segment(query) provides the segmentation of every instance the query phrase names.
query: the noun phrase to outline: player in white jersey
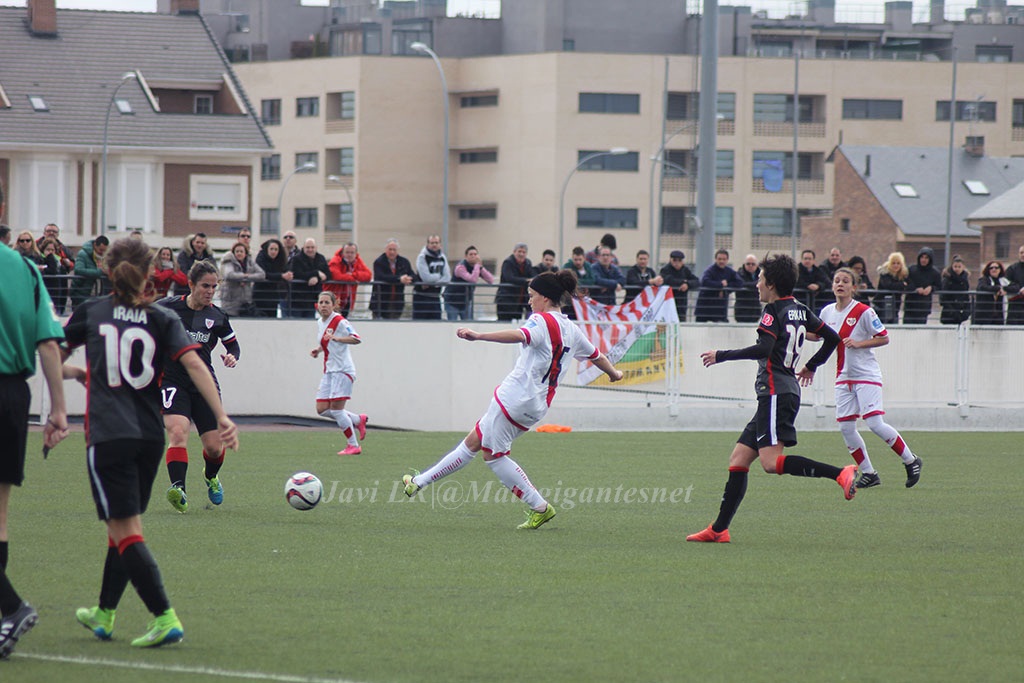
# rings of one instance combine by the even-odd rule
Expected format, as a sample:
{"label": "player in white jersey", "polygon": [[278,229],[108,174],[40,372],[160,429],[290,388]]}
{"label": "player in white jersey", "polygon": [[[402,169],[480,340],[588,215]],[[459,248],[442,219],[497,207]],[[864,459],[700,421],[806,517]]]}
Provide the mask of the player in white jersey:
{"label": "player in white jersey", "polygon": [[837,302],[828,305],[820,313],[820,318],[840,335],[840,344],[837,351],[837,376],[835,389],[836,407],[836,418],[846,445],[861,472],[856,484],[857,488],[866,488],[880,485],[880,479],[869,458],[865,442],[856,429],[856,420],[861,417],[874,434],[885,441],[903,462],[907,472],[906,487],[913,487],[920,479],[921,459],[913,454],[897,430],[885,422],[882,395],[882,375],[873,349],[890,343],[887,330],[873,309],[853,299],[859,279],[856,272],[844,267],[837,270],[833,279],[833,290]]}
{"label": "player in white jersey", "polygon": [[587,359],[608,375],[612,382],[620,380],[623,374],[588,340],[577,326],[560,312],[563,300],[576,293],[577,279],[575,273],[569,270],[547,272],[534,277],[529,284],[529,304],[533,313],[521,328],[483,333],[460,327],[456,335],[463,340],[522,344],[520,355],[514,368],[496,389],[487,411],[457,447],[425,472],[405,475],[403,479],[405,493],[410,497],[424,487],[464,467],[482,450],[484,460],[503,484],[530,507],[527,520],[518,528],[535,530],[555,516],[556,511],[532,484],[524,471],[509,455],[513,440],[542,420],[554,396],[559,380],[568,368],[567,358]]}
{"label": "player in white jersey", "polygon": [[[318,414],[335,420],[347,439],[347,445],[337,455],[356,455],[361,453],[360,441],[365,437],[367,418],[365,414],[356,414],[346,410],[347,401],[351,398],[353,384],[356,377],[356,369],[350,353],[350,346],[361,343],[361,339],[347,319],[335,310],[337,299],[333,292],[325,291],[319,294],[317,299],[318,325],[318,344],[309,353],[314,359],[323,354],[324,373],[317,391],[316,408]],[[356,439],[356,429],[360,435]]]}

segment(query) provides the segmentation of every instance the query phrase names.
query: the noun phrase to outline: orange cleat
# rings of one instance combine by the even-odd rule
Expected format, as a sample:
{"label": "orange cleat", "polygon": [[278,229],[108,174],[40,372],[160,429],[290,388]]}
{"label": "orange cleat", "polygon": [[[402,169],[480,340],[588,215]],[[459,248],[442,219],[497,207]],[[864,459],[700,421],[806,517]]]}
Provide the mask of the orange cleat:
{"label": "orange cleat", "polygon": [[361,454],[361,447],[357,445],[353,446],[349,445],[341,451],[336,454],[340,456],[355,455]]}
{"label": "orange cleat", "polygon": [[726,529],[721,532],[715,532],[711,524],[707,528],[686,537],[686,541],[691,542],[703,542],[726,543],[730,543],[730,537],[729,530]]}
{"label": "orange cleat", "polygon": [[856,492],[856,487],[855,480],[857,469],[857,465],[850,465],[843,468],[836,480],[839,485],[843,488],[845,499],[852,500]]}

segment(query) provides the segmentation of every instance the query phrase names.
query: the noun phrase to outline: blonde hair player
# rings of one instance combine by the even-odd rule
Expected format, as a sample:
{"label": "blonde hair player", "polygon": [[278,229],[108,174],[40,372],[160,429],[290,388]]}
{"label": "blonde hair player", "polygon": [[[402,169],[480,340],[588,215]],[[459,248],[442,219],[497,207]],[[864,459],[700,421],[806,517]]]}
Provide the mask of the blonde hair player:
{"label": "blonde hair player", "polygon": [[552,519],[557,512],[532,484],[525,472],[509,455],[513,441],[543,419],[554,397],[558,382],[568,368],[567,357],[590,360],[614,382],[622,379],[622,374],[586,337],[580,329],[560,311],[564,301],[576,293],[577,277],[571,270],[545,272],[529,281],[529,305],[533,313],[520,328],[484,333],[461,327],[456,332],[459,339],[522,345],[517,364],[495,390],[488,410],[456,448],[423,473],[416,471],[403,477],[404,491],[409,498],[428,485],[463,468],[482,450],[484,460],[501,482],[528,505],[527,519],[519,529],[536,529]]}
{"label": "blonde hair player", "polygon": [[[324,373],[316,394],[316,409],[318,414],[335,420],[347,439],[347,444],[337,455],[356,455],[362,453],[360,443],[366,436],[367,415],[353,413],[346,410],[347,401],[351,398],[353,384],[356,378],[356,369],[351,357],[350,346],[360,344],[361,340],[347,319],[335,310],[338,302],[334,292],[324,291],[318,295],[316,308],[318,315],[318,345],[311,350],[310,355],[316,359],[322,352]],[[354,434],[358,430],[358,440]]]}

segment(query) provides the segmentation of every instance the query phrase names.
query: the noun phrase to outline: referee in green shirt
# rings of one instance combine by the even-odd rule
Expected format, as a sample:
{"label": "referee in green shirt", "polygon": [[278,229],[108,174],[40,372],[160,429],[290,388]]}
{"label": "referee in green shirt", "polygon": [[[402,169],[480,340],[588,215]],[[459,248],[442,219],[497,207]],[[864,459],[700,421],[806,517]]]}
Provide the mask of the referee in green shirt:
{"label": "referee in green shirt", "polygon": [[[44,430],[44,444],[52,448],[67,435],[67,419],[62,380],[62,364],[58,341],[65,337],[37,268],[8,246],[0,245],[0,335],[0,617],[0,659],[8,657],[21,636],[35,625],[38,615],[34,608],[21,599],[6,576],[8,553],[7,508],[12,486],[20,486],[23,481],[30,395],[27,379],[36,371],[35,355],[38,350],[51,398],[51,411]],[[0,216],[4,211],[4,194],[0,185]]]}

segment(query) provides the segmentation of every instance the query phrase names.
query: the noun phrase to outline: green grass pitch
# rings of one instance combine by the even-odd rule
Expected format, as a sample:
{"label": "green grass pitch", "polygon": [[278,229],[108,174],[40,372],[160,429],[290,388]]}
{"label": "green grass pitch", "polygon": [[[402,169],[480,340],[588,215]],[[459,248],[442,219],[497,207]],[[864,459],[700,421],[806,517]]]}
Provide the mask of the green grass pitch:
{"label": "green grass pitch", "polygon": [[[38,433],[31,436],[26,485],[11,496],[11,577],[19,591],[39,609],[42,620],[0,667],[0,680],[16,682],[177,680],[359,681],[859,681],[1020,680],[1024,666],[1022,506],[1017,461],[1020,456],[1020,434],[907,433],[906,440],[925,461],[920,485],[907,491],[901,462],[872,434],[864,434],[884,484],[845,502],[836,483],[753,472],[728,545],[685,543],[684,536],[707,525],[717,513],[734,433],[617,433],[527,434],[515,443],[514,457],[560,509],[557,517],[540,531],[516,531],[525,507],[505,494],[481,459],[409,502],[396,486],[407,467],[426,468],[456,443],[460,434],[370,432],[361,456],[339,459],[337,431],[243,432],[242,451],[229,454],[223,472],[225,503],[208,507],[193,439],[189,514],[177,515],[163,499],[167,476],[162,468],[143,524],[186,634],[183,644],[155,651],[134,651],[127,642],[144,631],[149,617],[130,586],[119,609],[113,642],[100,642],[74,620],[74,607],[95,605],[106,542],[89,494],[81,434],[74,434],[43,462]],[[308,513],[292,510],[282,497],[285,478],[299,469],[315,472],[335,496]],[[841,465],[849,460],[839,434],[805,433],[794,452]]]}

